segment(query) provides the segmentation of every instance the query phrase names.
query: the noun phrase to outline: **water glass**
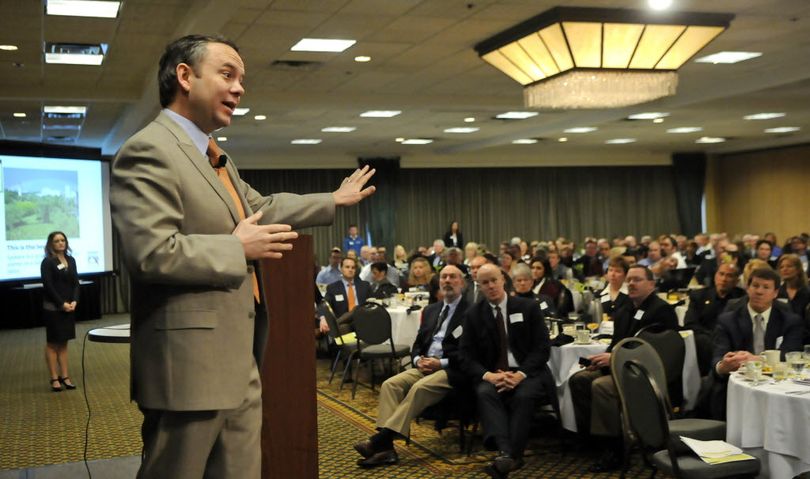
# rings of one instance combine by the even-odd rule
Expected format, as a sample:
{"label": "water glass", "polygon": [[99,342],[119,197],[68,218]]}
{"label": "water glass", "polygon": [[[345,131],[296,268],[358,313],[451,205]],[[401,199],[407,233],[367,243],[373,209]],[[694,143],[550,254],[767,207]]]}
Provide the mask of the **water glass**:
{"label": "water glass", "polygon": [[762,376],[762,369],[763,363],[760,359],[755,359],[744,362],[746,368],[745,372],[746,378],[752,381],[754,386],[758,384]]}
{"label": "water glass", "polygon": [[805,364],[804,359],[802,356],[803,352],[797,352],[793,351],[786,354],[786,359],[789,366],[797,379],[801,379]]}
{"label": "water glass", "polygon": [[777,382],[784,381],[787,377],[788,369],[788,365],[784,362],[778,362],[773,364],[773,379]]}
{"label": "water glass", "polygon": [[581,329],[576,331],[576,342],[579,344],[589,344],[591,339],[590,338],[590,331],[586,329]]}

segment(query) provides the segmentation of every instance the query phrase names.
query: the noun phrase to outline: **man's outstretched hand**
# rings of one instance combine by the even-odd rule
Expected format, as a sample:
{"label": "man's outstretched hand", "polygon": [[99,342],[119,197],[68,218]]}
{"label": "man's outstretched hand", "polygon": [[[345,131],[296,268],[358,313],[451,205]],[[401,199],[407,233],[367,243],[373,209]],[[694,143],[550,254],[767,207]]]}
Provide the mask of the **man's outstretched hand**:
{"label": "man's outstretched hand", "polygon": [[363,188],[370,178],[374,175],[376,170],[370,169],[367,164],[362,169],[358,168],[348,177],[345,178],[338,189],[332,193],[337,206],[349,206],[357,203],[369,196],[373,194],[377,189],[373,186]]}

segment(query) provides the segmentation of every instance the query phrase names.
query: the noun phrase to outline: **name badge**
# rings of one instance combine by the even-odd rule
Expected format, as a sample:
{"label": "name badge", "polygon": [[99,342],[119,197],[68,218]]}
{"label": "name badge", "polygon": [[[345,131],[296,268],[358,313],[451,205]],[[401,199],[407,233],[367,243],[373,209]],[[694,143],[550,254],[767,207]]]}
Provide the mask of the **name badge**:
{"label": "name badge", "polygon": [[608,295],[601,296],[600,299],[601,303],[606,303],[611,301],[609,293]]}
{"label": "name badge", "polygon": [[780,349],[781,346],[783,342],[784,336],[780,336],[776,338],[775,343],[775,349]]}
{"label": "name badge", "polygon": [[458,327],[453,330],[451,334],[454,338],[458,339],[461,335],[463,333],[463,329],[462,325],[459,325]]}
{"label": "name badge", "polygon": [[335,295],[335,300],[339,302],[343,302],[344,300],[344,296],[342,295]]}
{"label": "name badge", "polygon": [[510,323],[514,323],[523,322],[524,319],[522,313],[514,313],[510,315],[509,316],[509,321]]}
{"label": "name badge", "polygon": [[789,301],[789,299],[787,298],[777,298],[777,300],[783,303],[787,304]]}
{"label": "name badge", "polygon": [[66,266],[64,264],[60,263],[57,265],[57,269],[60,270],[62,270],[66,268]]}
{"label": "name badge", "polygon": [[635,313],[634,318],[634,319],[639,320],[641,320],[645,312],[643,310],[639,310]]}
{"label": "name badge", "polygon": [[[544,301],[540,303],[541,310],[547,310],[548,308],[547,302],[545,301]],[[522,318],[521,319],[522,321]]]}

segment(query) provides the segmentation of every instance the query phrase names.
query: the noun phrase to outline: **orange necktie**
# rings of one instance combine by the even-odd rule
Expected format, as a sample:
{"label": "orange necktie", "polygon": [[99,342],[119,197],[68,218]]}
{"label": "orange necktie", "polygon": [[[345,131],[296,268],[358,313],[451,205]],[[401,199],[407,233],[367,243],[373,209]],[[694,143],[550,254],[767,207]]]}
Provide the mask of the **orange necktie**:
{"label": "orange necktie", "polygon": [[348,305],[349,311],[351,311],[355,308],[356,304],[356,300],[353,285],[353,283],[349,283],[347,290],[348,301]]}
{"label": "orange necktie", "polygon": [[[211,164],[217,176],[228,192],[235,205],[240,220],[244,220],[246,216],[241,200],[224,166],[219,166],[219,159],[222,153],[213,138],[209,138],[208,148],[206,153]],[[261,302],[257,279],[255,271],[252,274],[253,292],[254,298],[257,303]]]}

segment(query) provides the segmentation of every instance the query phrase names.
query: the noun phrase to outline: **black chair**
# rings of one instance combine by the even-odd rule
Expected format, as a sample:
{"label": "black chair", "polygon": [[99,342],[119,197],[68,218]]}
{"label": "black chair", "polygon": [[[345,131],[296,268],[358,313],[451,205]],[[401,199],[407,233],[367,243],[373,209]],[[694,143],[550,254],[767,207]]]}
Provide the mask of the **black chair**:
{"label": "black chair", "polygon": [[341,390],[346,380],[352,358],[357,349],[357,343],[356,339],[350,340],[345,337],[346,335],[340,335],[338,321],[331,307],[328,302],[322,301],[318,308],[320,313],[326,320],[329,330],[327,336],[333,340],[338,349],[332,364],[330,373],[329,384],[332,382],[339,361],[344,355],[345,364],[340,385]]}
{"label": "black chair", "polygon": [[613,376],[618,376],[626,411],[629,411],[628,422],[642,447],[643,453],[653,465],[652,479],[659,468],[678,478],[710,479],[732,477],[754,477],[759,473],[761,465],[759,459],[740,461],[721,464],[706,464],[691,451],[683,452],[678,450],[677,443],[673,440],[669,417],[669,406],[664,390],[649,369],[640,360],[632,359],[623,363],[621,370],[615,371]]}
{"label": "black chair", "polygon": [[[434,429],[440,434],[452,422],[457,424],[459,439],[459,451],[469,453],[466,431],[469,426],[473,426],[473,433],[477,432],[478,426],[476,401],[474,399],[475,393],[471,388],[467,387],[460,391],[454,388],[439,402],[427,408],[417,417],[416,421],[426,420],[434,421]],[[410,444],[410,436],[406,439],[406,443]]]}
{"label": "black chair", "polygon": [[[666,384],[666,372],[660,356],[651,344],[640,338],[632,337],[620,341],[614,348],[611,357],[611,368],[619,397],[621,406],[623,431],[625,439],[623,461],[622,478],[629,467],[629,459],[635,439],[633,431],[628,422],[629,415],[622,385],[622,377],[619,373],[628,361],[637,361],[645,365],[649,374],[660,384]],[[675,446],[682,452],[688,452],[688,447],[679,440],[680,435],[702,440],[724,439],[726,432],[725,422],[712,420],[687,418],[683,419],[672,419],[670,416],[669,427]],[[667,411],[672,414],[672,407],[668,396],[665,391],[664,399]]]}
{"label": "black chair", "polygon": [[353,309],[353,323],[357,340],[357,350],[355,356],[357,362],[354,374],[354,382],[352,390],[352,399],[355,397],[360,365],[363,361],[369,364],[371,375],[371,389],[374,390],[374,375],[373,360],[386,359],[397,362],[397,373],[402,369],[401,358],[410,357],[410,345],[395,344],[392,338],[391,319],[389,314],[385,308],[375,303],[368,302]]}
{"label": "black chair", "polygon": [[665,329],[661,324],[654,324],[643,328],[636,333],[635,337],[643,339],[651,345],[658,354],[662,362],[666,376],[666,382],[660,384],[666,384],[670,403],[677,411],[683,407],[683,367],[685,356],[685,343],[677,330]]}

